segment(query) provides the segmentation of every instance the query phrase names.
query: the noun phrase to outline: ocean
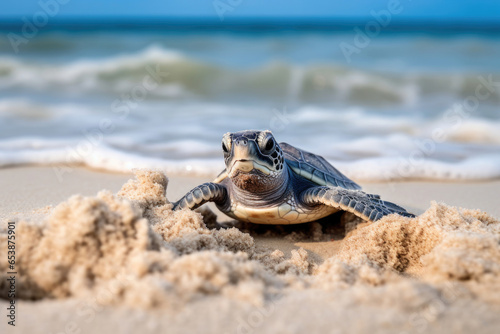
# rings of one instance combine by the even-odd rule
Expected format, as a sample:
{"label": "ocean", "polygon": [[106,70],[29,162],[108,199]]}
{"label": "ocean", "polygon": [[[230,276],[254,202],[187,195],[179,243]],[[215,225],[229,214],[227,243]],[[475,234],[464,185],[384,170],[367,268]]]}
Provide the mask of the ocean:
{"label": "ocean", "polygon": [[270,129],[277,139],[323,156],[347,175],[357,180],[376,181],[415,179],[450,180],[480,180],[500,177],[500,38],[498,34],[475,33],[387,32],[358,43],[355,31],[289,31],[261,32],[99,30],[81,31],[46,31],[18,46],[17,54],[7,38],[0,39],[0,167],[27,164],[68,166],[74,163],[111,171],[128,171],[133,168],[155,168],[176,174],[216,175],[223,167],[221,140],[223,133],[249,129]]}

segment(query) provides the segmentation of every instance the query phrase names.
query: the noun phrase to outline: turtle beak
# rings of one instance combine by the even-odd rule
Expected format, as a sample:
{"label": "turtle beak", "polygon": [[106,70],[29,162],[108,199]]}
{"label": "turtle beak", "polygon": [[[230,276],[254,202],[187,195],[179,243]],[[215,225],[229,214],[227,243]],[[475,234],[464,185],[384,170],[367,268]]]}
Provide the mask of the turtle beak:
{"label": "turtle beak", "polygon": [[248,173],[255,169],[260,171],[266,175],[269,175],[271,171],[266,167],[252,160],[236,160],[232,165],[230,170],[228,174],[230,176],[228,177],[233,177],[238,171],[246,173]]}

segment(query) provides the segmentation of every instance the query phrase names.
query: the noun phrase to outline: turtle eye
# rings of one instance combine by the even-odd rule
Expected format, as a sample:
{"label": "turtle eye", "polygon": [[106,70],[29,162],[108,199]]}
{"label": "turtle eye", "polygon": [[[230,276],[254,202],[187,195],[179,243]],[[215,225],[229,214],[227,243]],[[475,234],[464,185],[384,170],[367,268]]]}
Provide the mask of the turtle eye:
{"label": "turtle eye", "polygon": [[231,138],[231,134],[229,133],[225,133],[222,139],[222,147],[224,154],[226,154],[230,152],[232,140]]}
{"label": "turtle eye", "polygon": [[272,138],[268,138],[270,139],[266,142],[265,148],[264,146],[264,150],[268,152],[272,150],[274,148],[275,144],[273,139]]}

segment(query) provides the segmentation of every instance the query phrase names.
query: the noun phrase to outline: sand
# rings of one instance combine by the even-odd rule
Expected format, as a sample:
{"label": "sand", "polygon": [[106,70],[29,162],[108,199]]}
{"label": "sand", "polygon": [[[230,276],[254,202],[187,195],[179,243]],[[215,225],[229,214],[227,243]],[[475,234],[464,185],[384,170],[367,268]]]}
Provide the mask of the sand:
{"label": "sand", "polygon": [[[376,192],[420,215],[414,219],[392,216],[370,224],[348,215],[336,215],[311,224],[275,227],[236,223],[209,209],[193,212],[188,210],[173,212],[169,200],[175,200],[203,179],[174,177],[169,181],[161,172],[139,171],[134,175],[105,173],[75,168],[61,180],[50,167],[25,167],[0,170],[2,193],[0,248],[7,249],[6,225],[8,220],[16,220],[18,317],[15,330],[3,320],[1,326],[10,332],[45,333],[155,332],[258,333],[297,333],[301,332],[360,333],[497,333],[500,323],[500,231],[498,196],[500,182],[474,183],[437,183],[409,182],[389,184],[362,184],[366,191]],[[0,267],[2,297],[6,292],[7,257],[1,256]],[[1,300],[0,308],[5,310],[8,301]]]}

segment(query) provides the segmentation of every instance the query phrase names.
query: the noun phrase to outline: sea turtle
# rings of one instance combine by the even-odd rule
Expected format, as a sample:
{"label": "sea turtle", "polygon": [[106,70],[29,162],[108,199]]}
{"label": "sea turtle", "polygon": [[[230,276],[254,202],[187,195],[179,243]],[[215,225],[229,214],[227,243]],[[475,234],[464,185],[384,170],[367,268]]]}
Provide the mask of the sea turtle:
{"label": "sea turtle", "polygon": [[415,217],[403,208],[390,202],[381,200],[379,196],[360,191],[361,187],[341,173],[322,157],[297,148],[286,143],[277,143],[271,131],[260,131],[248,130],[234,133],[227,133],[223,136],[222,145],[226,167],[213,182],[201,184],[190,191],[178,201],[174,203],[174,210],[185,208],[194,209],[208,202],[214,202],[219,210],[237,220],[261,224],[296,224],[314,221],[341,210],[350,212],[368,221],[376,221],[386,215],[395,213],[407,217]]}

